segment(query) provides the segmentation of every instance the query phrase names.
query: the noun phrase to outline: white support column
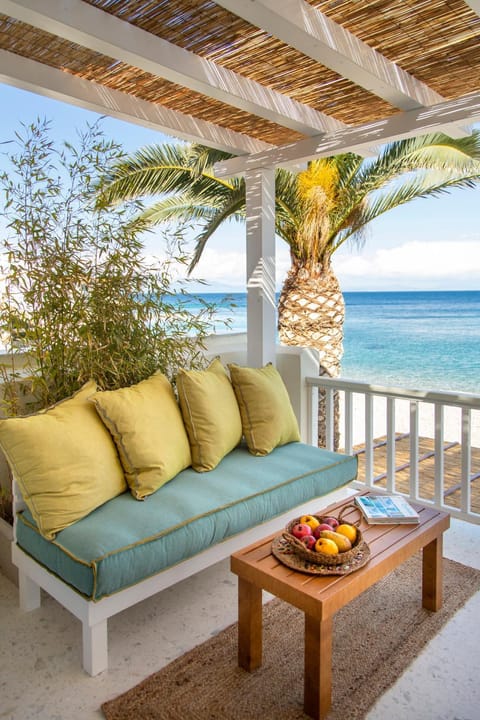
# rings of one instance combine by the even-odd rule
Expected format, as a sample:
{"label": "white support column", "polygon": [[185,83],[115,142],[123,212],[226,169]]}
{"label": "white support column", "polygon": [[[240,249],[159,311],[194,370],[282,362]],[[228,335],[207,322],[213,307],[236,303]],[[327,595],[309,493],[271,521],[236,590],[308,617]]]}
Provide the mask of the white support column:
{"label": "white support column", "polygon": [[245,177],[246,187],[247,266],[247,357],[249,366],[260,367],[269,362],[275,363],[276,323],[275,279],[275,172],[273,168],[260,168],[247,172]]}

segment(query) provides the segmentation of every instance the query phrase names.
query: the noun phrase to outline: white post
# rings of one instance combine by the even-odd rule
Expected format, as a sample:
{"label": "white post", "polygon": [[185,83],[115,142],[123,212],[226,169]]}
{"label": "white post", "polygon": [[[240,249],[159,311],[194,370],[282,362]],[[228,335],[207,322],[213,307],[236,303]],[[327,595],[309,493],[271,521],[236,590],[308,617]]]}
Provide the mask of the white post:
{"label": "white post", "polygon": [[396,451],[395,418],[395,399],[391,397],[387,397],[387,457],[386,459],[387,465],[386,469],[387,475],[386,489],[390,492],[394,492],[395,488],[396,472]]}
{"label": "white post", "polygon": [[410,403],[410,486],[410,496],[415,500],[419,499],[419,470],[418,466],[419,450],[419,411],[418,402],[411,400]]}
{"label": "white post", "polygon": [[462,429],[461,460],[461,508],[462,512],[467,513],[471,511],[471,486],[470,482],[471,468],[471,409],[463,407],[461,418]]}
{"label": "white post", "polygon": [[435,481],[435,496],[434,500],[437,508],[441,508],[444,504],[444,404],[435,404],[434,409],[435,436],[434,440],[435,458],[435,469],[434,473]]}
{"label": "white post", "polygon": [[374,426],[373,415],[373,395],[367,392],[365,395],[365,484],[370,488],[374,486],[374,463],[373,430]]}
{"label": "white post", "polygon": [[276,323],[275,278],[275,172],[273,168],[261,168],[247,172],[245,177],[246,189],[247,267],[247,357],[249,366],[260,367],[269,362],[275,363]]}
{"label": "white post", "polygon": [[108,668],[108,648],[107,621],[106,619],[99,622],[94,625],[90,625],[86,619],[82,621],[83,662],[83,668],[89,675],[94,676],[102,672]]}
{"label": "white post", "polygon": [[36,582],[26,575],[20,568],[18,572],[19,590],[19,603],[21,611],[25,612],[29,612],[40,607],[41,603],[41,596],[40,587]]}

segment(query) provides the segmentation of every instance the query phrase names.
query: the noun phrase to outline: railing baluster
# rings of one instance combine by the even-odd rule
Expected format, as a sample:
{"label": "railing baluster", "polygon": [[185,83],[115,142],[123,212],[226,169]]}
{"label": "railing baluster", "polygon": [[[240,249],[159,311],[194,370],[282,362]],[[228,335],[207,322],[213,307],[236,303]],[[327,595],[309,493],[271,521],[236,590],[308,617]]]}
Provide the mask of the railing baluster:
{"label": "railing baluster", "polygon": [[434,406],[434,431],[435,437],[434,441],[435,457],[435,465],[434,500],[437,507],[443,507],[444,475],[444,453],[443,449],[444,441],[444,406],[436,403]]}
{"label": "railing baluster", "polygon": [[365,397],[365,482],[368,487],[372,487],[373,485],[374,472],[373,423],[373,396],[370,394],[366,394]]}
{"label": "railing baluster", "polygon": [[326,416],[325,421],[325,428],[326,448],[331,451],[334,450],[334,430],[335,432],[334,423],[334,388],[330,387],[326,388],[325,411]]}
{"label": "railing baluster", "polygon": [[414,401],[410,401],[410,436],[409,440],[410,450],[410,480],[409,484],[410,490],[410,496],[415,500],[419,499],[419,470],[418,466],[419,448],[419,429],[418,406],[418,402]]}
{"label": "railing baluster", "polygon": [[[447,509],[452,516],[480,524],[480,514],[472,497],[472,481],[480,479],[480,473],[473,474],[472,466],[477,456],[473,454],[472,437],[477,451],[479,444],[476,440],[479,427],[480,395],[442,391],[423,391],[381,386],[338,378],[308,376],[305,380],[310,390],[308,411],[312,420],[311,441],[317,445],[316,413],[311,410],[315,406],[316,392],[320,387],[326,391],[326,411],[328,415],[326,430],[328,446],[333,449],[335,424],[334,413],[334,392],[343,392],[344,432],[344,446],[347,453],[352,454],[354,446],[360,445],[358,452],[363,454],[365,463],[364,487],[375,488],[375,456],[374,431],[379,432],[374,414],[376,406],[374,402],[375,398],[384,398],[387,402],[386,417],[386,429],[382,427],[380,434],[387,434],[386,440],[377,447],[386,446],[387,470],[377,477],[387,478],[387,491],[405,493],[412,501],[416,500],[441,509]],[[397,437],[395,430],[398,412],[395,403],[398,399],[410,401],[409,451],[407,459],[396,468],[396,444],[406,436]],[[445,443],[445,408],[461,408],[461,453],[456,455],[454,449],[458,442]],[[427,433],[427,439],[433,443],[433,449],[420,450],[420,418],[425,405],[434,408],[434,427],[432,433]],[[429,477],[428,462],[434,457],[434,487],[433,498],[422,485],[424,481],[422,468],[425,463],[425,480]],[[365,423],[355,423],[355,398],[361,400],[362,395],[365,403]],[[396,476],[399,470],[411,470],[407,488]],[[456,469],[445,478],[446,461],[456,463]],[[453,503],[448,505],[444,499],[452,495]],[[362,485],[362,480],[357,480],[357,487]],[[457,500],[459,489],[462,497]]]}
{"label": "railing baluster", "polygon": [[461,506],[462,512],[466,513],[470,512],[471,506],[471,485],[470,481],[471,471],[471,412],[469,408],[462,408],[462,426],[461,469]]}
{"label": "railing baluster", "polygon": [[307,433],[307,442],[312,445],[318,446],[318,386],[312,385],[308,394],[308,403],[307,410],[309,419]]}
{"label": "railing baluster", "polygon": [[386,468],[387,478],[386,487],[389,492],[394,492],[395,488],[395,473],[396,459],[395,436],[395,398],[387,397],[387,410],[386,414],[387,428],[387,449]]}
{"label": "railing baluster", "polygon": [[344,392],[344,402],[345,424],[345,452],[348,454],[352,454],[353,448],[353,394],[349,391]]}

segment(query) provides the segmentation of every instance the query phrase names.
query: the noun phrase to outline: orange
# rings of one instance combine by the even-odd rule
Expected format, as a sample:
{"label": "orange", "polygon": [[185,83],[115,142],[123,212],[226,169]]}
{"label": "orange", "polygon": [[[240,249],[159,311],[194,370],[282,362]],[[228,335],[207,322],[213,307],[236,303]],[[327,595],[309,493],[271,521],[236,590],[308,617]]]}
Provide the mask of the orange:
{"label": "orange", "polygon": [[356,540],[357,534],[357,530],[355,526],[348,524],[344,523],[337,527],[336,532],[343,535],[349,539],[352,543]]}

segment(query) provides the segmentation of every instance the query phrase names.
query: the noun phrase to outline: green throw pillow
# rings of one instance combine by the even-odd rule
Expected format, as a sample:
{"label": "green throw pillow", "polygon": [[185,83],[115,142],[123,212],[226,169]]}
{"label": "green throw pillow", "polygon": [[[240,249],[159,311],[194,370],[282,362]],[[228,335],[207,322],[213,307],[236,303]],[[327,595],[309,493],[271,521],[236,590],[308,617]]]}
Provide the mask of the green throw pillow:
{"label": "green throw pillow", "polygon": [[136,499],[142,499],[154,492],[192,463],[188,439],[180,411],[170,383],[163,374],[157,373],[133,386],[111,391],[98,392],[92,398],[100,416],[114,438],[132,494]]}
{"label": "green throw pillow", "polygon": [[193,371],[180,370],[177,376],[176,382],[180,405],[190,444],[193,468],[200,472],[211,470],[216,467],[223,457],[240,443],[242,436],[242,426],[240,414],[234,391],[225,369],[219,359],[215,359],[205,371]]}
{"label": "green throw pillow", "polygon": [[96,382],[89,381],[75,395],[42,412],[29,416],[0,420],[0,444],[18,484],[24,500],[40,530],[41,534],[50,540],[60,531],[85,516],[105,502],[127,490],[124,474],[115,446],[110,435],[99,418],[89,399],[97,390]]}
{"label": "green throw pillow", "polygon": [[250,452],[255,455],[265,455],[271,452],[275,447],[300,440],[300,435],[297,420],[293,410],[287,390],[279,373],[273,365],[269,364],[262,368],[253,368],[241,367],[235,364],[229,364],[229,368],[233,387],[236,395],[241,414],[243,431]]}

